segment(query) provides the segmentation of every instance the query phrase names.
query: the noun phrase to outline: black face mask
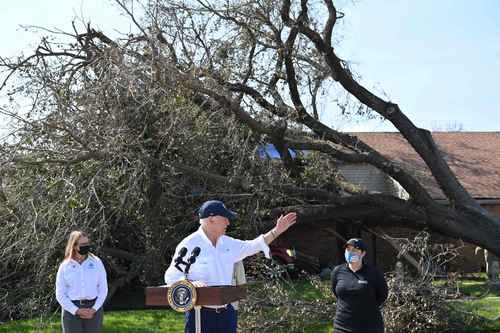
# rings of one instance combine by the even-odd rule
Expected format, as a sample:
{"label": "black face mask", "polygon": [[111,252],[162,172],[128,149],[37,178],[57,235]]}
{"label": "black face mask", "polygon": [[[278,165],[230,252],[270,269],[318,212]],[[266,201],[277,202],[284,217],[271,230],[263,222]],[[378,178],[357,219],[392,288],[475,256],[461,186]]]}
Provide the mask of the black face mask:
{"label": "black face mask", "polygon": [[82,245],[84,246],[80,246],[78,252],[81,255],[87,255],[89,253],[91,249],[91,245]]}

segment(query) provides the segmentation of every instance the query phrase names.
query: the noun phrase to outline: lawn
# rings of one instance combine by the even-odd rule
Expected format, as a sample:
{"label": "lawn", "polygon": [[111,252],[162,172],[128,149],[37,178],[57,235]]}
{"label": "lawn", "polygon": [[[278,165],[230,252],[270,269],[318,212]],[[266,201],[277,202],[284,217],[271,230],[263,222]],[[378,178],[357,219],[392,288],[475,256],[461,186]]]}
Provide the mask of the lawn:
{"label": "lawn", "polygon": [[470,281],[466,280],[459,282],[459,289],[463,294],[471,296],[480,298],[487,297],[500,297],[500,286],[493,286],[488,284],[483,280],[472,280]]}
{"label": "lawn", "polygon": [[[184,324],[183,315],[170,310],[134,310],[132,311],[110,311],[105,313],[104,326],[104,333],[184,333]],[[61,332],[60,315],[55,315],[51,317],[49,322],[42,323],[38,320],[27,320],[15,321],[3,324],[0,324],[0,333],[52,333]],[[325,324],[323,325],[313,325],[303,333],[329,333],[332,329],[332,325]]]}
{"label": "lawn", "polygon": [[478,329],[488,332],[500,332],[500,297],[489,296],[480,299],[468,301],[452,301],[453,307],[459,310],[477,314],[490,320],[482,321]]}
{"label": "lawn", "polygon": [[[170,310],[133,310],[129,311],[106,311],[104,322],[104,333],[179,333],[183,333],[183,315]],[[454,300],[449,302],[455,310],[470,312],[481,316],[487,319],[477,328],[489,332],[500,332],[500,287],[489,287],[484,280],[472,281],[463,280],[459,284],[459,288],[462,293],[471,297],[471,300]],[[59,314],[54,314],[47,323],[39,320],[23,320],[0,324],[0,333],[50,333],[61,332]],[[315,299],[319,294],[318,290],[311,286],[310,282],[300,282],[290,285],[292,296],[307,300]],[[331,332],[332,327],[331,323],[316,323],[307,328],[303,333],[322,333]]]}
{"label": "lawn", "polygon": [[[104,333],[172,333],[183,332],[183,315],[170,310],[135,310],[133,311],[110,311],[105,313],[104,320]],[[51,317],[49,322],[42,323],[38,320],[25,320],[10,322],[11,323],[0,324],[0,333],[52,333],[61,332],[60,315],[55,315]]]}
{"label": "lawn", "polygon": [[468,300],[458,300],[450,302],[454,308],[458,310],[476,314],[488,319],[488,320],[482,322],[479,328],[485,331],[492,332],[500,332],[500,286],[492,286],[486,283],[485,280],[464,280],[459,282],[459,290],[465,295],[466,295],[472,298]]}

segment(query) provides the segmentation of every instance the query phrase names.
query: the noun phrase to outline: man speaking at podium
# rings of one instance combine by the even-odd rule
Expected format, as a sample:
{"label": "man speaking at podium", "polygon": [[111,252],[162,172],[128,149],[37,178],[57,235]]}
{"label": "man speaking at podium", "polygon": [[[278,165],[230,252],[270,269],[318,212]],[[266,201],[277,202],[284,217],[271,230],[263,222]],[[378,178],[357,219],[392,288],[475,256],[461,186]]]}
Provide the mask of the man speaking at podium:
{"label": "man speaking at podium", "polygon": [[[200,249],[196,262],[191,268],[188,274],[188,278],[195,287],[216,286],[230,286],[232,282],[234,265],[238,261],[262,251],[266,257],[270,258],[269,244],[296,222],[296,213],[292,212],[278,218],[275,227],[268,232],[252,240],[238,240],[225,235],[226,230],[229,225],[236,217],[236,213],[226,208],[223,202],[212,200],[202,204],[198,211],[200,226],[198,230],[185,238],[178,244],[172,261],[165,274],[165,281],[168,286],[184,278],[184,274],[175,267],[175,260],[181,252],[191,251],[197,247]],[[237,325],[236,313],[231,304],[220,306],[202,306],[201,311],[202,333],[236,333]],[[195,311],[186,312],[185,323],[185,333],[195,333]]]}

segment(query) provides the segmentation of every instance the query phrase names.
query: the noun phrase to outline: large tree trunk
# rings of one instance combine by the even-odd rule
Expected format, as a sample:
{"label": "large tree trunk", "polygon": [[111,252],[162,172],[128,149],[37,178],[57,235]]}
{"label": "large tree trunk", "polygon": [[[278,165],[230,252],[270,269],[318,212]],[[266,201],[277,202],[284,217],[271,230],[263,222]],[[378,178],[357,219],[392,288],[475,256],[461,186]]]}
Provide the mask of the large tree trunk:
{"label": "large tree trunk", "polygon": [[[442,190],[450,202],[450,208],[442,207],[436,203],[431,201],[429,196],[423,196],[413,197],[425,210],[428,217],[427,221],[431,229],[455,238],[459,238],[474,244],[479,244],[498,255],[500,254],[500,220],[494,217],[477,203],[461,184],[449,167],[436,145],[430,132],[416,127],[406,115],[402,112],[397,104],[385,101],[358,83],[336,54],[329,39],[335,22],[336,12],[332,1],[326,1],[329,12],[329,19],[324,30],[331,33],[322,35],[309,27],[308,22],[307,1],[302,1],[301,12],[295,21],[290,18],[290,0],[284,0],[281,14],[284,22],[291,27],[291,35],[297,30],[308,38],[323,56],[331,71],[330,75],[352,95],[365,105],[389,121],[399,130],[409,143],[424,161]],[[290,56],[285,56],[285,61],[287,65],[287,72],[292,98],[295,106],[305,123],[320,136],[325,132],[313,118],[306,113],[298,95],[295,80],[295,73]],[[410,183],[402,184],[409,193],[421,192],[420,187]]]}
{"label": "large tree trunk", "polygon": [[437,203],[428,209],[429,218],[428,222],[431,229],[453,238],[461,239],[465,241],[485,248],[498,255],[500,252],[500,221],[489,214],[483,214],[484,209],[478,210],[474,207],[473,208],[463,207],[450,208],[441,206]]}
{"label": "large tree trunk", "polygon": [[[45,57],[57,57],[62,61],[76,62],[75,72],[86,66],[97,65],[97,55],[104,55],[108,47],[119,53],[123,45],[123,57],[115,59],[149,66],[152,70],[139,80],[150,80],[157,91],[175,91],[178,95],[200,105],[202,111],[223,113],[228,117],[233,117],[261,137],[277,146],[285,166],[294,180],[301,173],[288,151],[289,148],[319,151],[334,159],[352,163],[368,163],[394,179],[410,194],[411,199],[406,201],[381,195],[369,195],[363,193],[346,198],[319,189],[297,188],[276,185],[276,189],[290,195],[317,199],[321,204],[301,208],[301,222],[314,223],[319,220],[335,221],[336,217],[356,217],[382,213],[381,225],[399,224],[418,229],[425,228],[478,245],[500,256],[500,221],[480,206],[460,183],[443,158],[429,131],[416,127],[395,103],[384,100],[357,82],[345,62],[336,54],[331,41],[338,16],[332,0],[314,3],[303,0],[292,5],[291,0],[283,0],[280,12],[266,13],[249,10],[242,16],[237,4],[207,1],[200,3],[200,8],[191,5],[164,12],[161,19],[149,17],[157,26],[143,28],[128,10],[122,6],[144,35],[132,37],[121,45],[89,27],[86,33],[77,35],[73,50],[58,52],[43,45],[30,57],[4,65],[13,71],[21,70],[33,60],[37,65]],[[331,77],[347,92],[365,106],[391,122],[424,161],[450,203],[444,207],[433,200],[426,189],[406,170],[354,136],[330,128],[318,119],[316,106],[309,113],[304,98],[304,77],[319,80]],[[242,31],[230,38],[244,38],[229,44],[238,49],[238,58],[247,53],[248,57],[237,65],[226,67],[224,62],[217,63],[216,55],[224,36],[216,35],[217,43],[212,40],[202,40],[210,33],[195,25],[209,20],[209,16]],[[155,150],[150,146],[152,160],[147,162],[149,182],[146,190],[145,219],[151,242],[146,247],[153,247],[159,242],[151,237],[159,237],[155,230],[161,215],[161,186],[159,179],[160,166],[154,163]],[[266,73],[272,71],[270,78],[252,77],[263,59],[255,56],[264,49],[256,50],[260,46],[273,54],[269,56],[276,64],[265,69]],[[309,16],[308,8],[323,2],[329,17],[324,24]],[[76,159],[63,161],[50,159],[49,163],[78,163],[85,159],[103,158],[100,153],[84,150]],[[207,176],[206,170],[194,170],[189,166],[172,165],[183,172]],[[239,188],[246,187],[245,180],[233,179],[226,184]],[[303,68],[296,70],[302,60],[314,67],[310,74]],[[145,118],[134,123],[154,127],[154,121]],[[136,91],[144,98],[155,97],[140,88]],[[189,49],[203,52],[204,48],[206,54],[194,56]],[[307,133],[296,130],[305,126],[311,131]],[[154,132],[143,138],[155,140]],[[219,181],[224,181],[221,175],[211,175]],[[141,54],[139,45],[150,51]],[[317,92],[319,82],[315,81],[313,90]],[[288,124],[293,124],[295,131],[289,131]],[[164,27],[161,22],[176,22]],[[176,39],[181,39],[181,45],[174,45]],[[191,22],[183,17],[195,17]],[[138,102],[130,99],[131,106]],[[79,141],[76,135],[71,139]],[[322,25],[323,31],[316,30]]]}

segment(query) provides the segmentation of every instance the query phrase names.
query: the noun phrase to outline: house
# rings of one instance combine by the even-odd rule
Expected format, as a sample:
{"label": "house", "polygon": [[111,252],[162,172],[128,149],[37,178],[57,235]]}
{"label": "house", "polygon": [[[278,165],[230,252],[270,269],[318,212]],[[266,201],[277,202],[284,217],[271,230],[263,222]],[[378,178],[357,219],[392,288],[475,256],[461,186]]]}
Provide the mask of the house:
{"label": "house", "polygon": [[[494,215],[500,217],[500,132],[433,132],[433,137],[438,147],[442,152],[445,159],[461,183],[480,204]],[[413,149],[399,132],[361,132],[353,134],[388,158],[399,163],[415,177],[427,190],[434,199],[447,205],[446,199],[424,162]],[[345,179],[368,191],[391,194],[403,198],[408,198],[408,193],[393,179],[369,164],[339,164],[338,169]],[[342,259],[341,249],[335,240],[334,232],[345,233],[345,230],[332,230],[326,233],[322,230],[320,235],[310,230],[305,232],[299,228],[294,232],[290,230],[290,240],[295,238],[295,244],[304,250],[308,250],[310,254],[319,256],[323,265],[337,263]],[[376,238],[366,232],[362,232],[361,236],[368,242],[371,251],[369,260],[373,261],[380,265],[386,270],[393,270],[396,252],[386,241]],[[457,269],[466,272],[476,272],[482,269],[484,262],[483,257],[474,253],[475,246],[464,243],[460,250],[461,255],[454,261],[452,269]],[[400,228],[393,228],[387,230],[390,235],[396,237],[407,237],[416,231]],[[460,241],[433,236],[436,241],[462,245]],[[337,223],[335,229],[343,228]]]}

